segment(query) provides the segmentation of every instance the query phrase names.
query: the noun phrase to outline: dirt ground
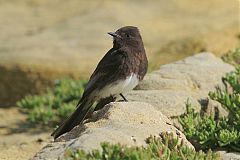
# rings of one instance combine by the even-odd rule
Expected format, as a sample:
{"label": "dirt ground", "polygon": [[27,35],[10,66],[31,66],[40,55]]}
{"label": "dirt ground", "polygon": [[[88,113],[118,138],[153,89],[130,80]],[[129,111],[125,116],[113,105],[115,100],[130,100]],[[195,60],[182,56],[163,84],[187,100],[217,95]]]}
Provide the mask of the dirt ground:
{"label": "dirt ground", "polygon": [[33,126],[27,123],[26,116],[26,115],[22,113],[15,107],[11,107],[9,108],[0,108],[0,159],[3,160],[23,160],[28,159],[34,156],[34,154],[42,148],[48,142],[52,140],[50,136],[50,130],[43,130],[41,127]]}

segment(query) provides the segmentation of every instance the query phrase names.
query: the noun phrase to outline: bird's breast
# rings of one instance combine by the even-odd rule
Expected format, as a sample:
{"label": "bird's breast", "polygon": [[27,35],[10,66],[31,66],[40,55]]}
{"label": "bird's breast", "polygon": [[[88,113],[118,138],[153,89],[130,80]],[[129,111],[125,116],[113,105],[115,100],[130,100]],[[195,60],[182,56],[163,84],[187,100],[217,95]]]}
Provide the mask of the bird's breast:
{"label": "bird's breast", "polygon": [[102,96],[98,98],[102,98],[109,97],[111,95],[119,95],[120,93],[124,93],[123,94],[130,91],[136,87],[139,82],[139,80],[137,74],[132,73],[131,75],[126,77],[125,79],[121,79],[114,82],[113,82],[100,90],[100,94],[98,95]]}

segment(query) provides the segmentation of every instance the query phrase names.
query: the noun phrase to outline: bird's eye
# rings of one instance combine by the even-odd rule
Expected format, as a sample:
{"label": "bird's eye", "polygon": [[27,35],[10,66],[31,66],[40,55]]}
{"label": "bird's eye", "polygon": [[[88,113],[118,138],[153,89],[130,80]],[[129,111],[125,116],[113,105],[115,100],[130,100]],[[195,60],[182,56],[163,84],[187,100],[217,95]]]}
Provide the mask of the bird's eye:
{"label": "bird's eye", "polygon": [[126,37],[129,38],[131,36],[128,34],[126,34]]}

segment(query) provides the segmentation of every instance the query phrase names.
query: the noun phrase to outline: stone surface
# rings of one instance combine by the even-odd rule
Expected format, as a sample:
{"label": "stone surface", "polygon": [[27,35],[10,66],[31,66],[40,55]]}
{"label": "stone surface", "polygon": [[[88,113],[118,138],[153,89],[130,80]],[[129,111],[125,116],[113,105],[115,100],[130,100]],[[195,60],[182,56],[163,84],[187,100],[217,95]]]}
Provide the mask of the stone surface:
{"label": "stone surface", "polygon": [[[211,101],[207,102],[206,98],[209,91],[214,89],[217,85],[222,86],[221,79],[226,73],[232,71],[234,67],[224,62],[210,53],[201,53],[180,61],[162,66],[159,70],[149,73],[139,86],[133,91],[126,95],[129,101],[138,101],[136,102],[132,102],[112,103],[106,106],[101,110],[94,114],[92,120],[83,127],[76,127],[70,132],[60,137],[57,141],[49,144],[36,154],[35,159],[42,159],[46,158],[51,159],[55,159],[59,156],[63,155],[66,148],[90,150],[94,148],[99,148],[99,143],[105,141],[114,143],[119,142],[130,145],[144,145],[144,139],[150,135],[158,134],[164,131],[170,131],[174,133],[179,132],[187,145],[191,146],[191,144],[186,140],[184,135],[180,132],[172,125],[168,125],[167,123],[173,124],[167,117],[173,117],[184,113],[185,109],[185,103],[189,97],[190,102],[196,105],[196,109],[200,110],[201,106],[210,106],[209,112],[213,112],[213,107],[218,107],[223,115],[224,111],[218,103]],[[132,140],[136,138],[136,143]]]}
{"label": "stone surface", "polygon": [[15,104],[15,101],[23,97],[27,94],[32,94],[40,91],[47,86],[51,86],[54,80],[66,76],[71,76],[77,78],[88,78],[94,69],[100,59],[112,45],[111,38],[106,33],[125,25],[135,25],[139,27],[141,31],[148,56],[152,64],[160,65],[166,64],[204,50],[212,51],[215,55],[221,55],[230,49],[232,49],[239,45],[239,41],[237,37],[239,33],[238,18],[238,2],[233,0],[215,0],[201,1],[183,0],[179,1],[175,0],[154,0],[150,2],[137,0],[127,1],[99,1],[59,0],[1,0],[0,3],[0,75],[0,105]]}
{"label": "stone surface", "polygon": [[238,152],[230,152],[232,153],[224,151],[219,151],[218,153],[220,154],[223,160],[240,160],[240,153]]}
{"label": "stone surface", "polygon": [[[164,114],[168,116],[176,116],[184,113],[185,109],[185,104],[188,98],[192,104],[195,105],[197,110],[201,109],[199,101],[206,99],[208,96],[208,92],[214,90],[217,85],[223,87],[221,79],[225,74],[235,69],[234,67],[228,64],[223,62],[220,58],[216,58],[212,53],[204,52],[173,63],[161,66],[160,69],[146,75],[144,79],[136,89],[138,89],[134,91],[129,93],[127,96],[129,100],[147,102],[151,104],[160,110]],[[213,109],[216,105],[224,115],[224,111],[219,104],[210,100],[210,106],[208,107]]]}
{"label": "stone surface", "polygon": [[84,128],[75,128],[69,133],[59,138],[58,141],[69,140],[66,142],[59,142],[51,143],[45,147],[32,159],[38,160],[43,159],[56,159],[63,156],[64,153],[67,148],[76,149],[90,150],[100,148],[99,143],[105,141],[113,143],[118,143],[129,145],[145,145],[145,139],[151,135],[157,135],[162,132],[172,132],[176,136],[180,133],[179,137],[190,147],[193,147],[186,139],[184,135],[177,129],[172,125],[170,120],[153,106],[147,103],[133,102],[126,103],[124,102],[115,102],[105,106],[103,109],[94,115],[96,122],[90,122],[85,124]]}

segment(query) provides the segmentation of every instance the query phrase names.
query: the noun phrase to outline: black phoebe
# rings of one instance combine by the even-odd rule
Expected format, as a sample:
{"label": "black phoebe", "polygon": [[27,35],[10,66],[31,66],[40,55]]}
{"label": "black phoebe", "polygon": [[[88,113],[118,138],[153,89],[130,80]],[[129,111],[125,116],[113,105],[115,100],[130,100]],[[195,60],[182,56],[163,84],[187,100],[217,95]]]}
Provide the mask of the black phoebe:
{"label": "black phoebe", "polygon": [[[78,104],[75,112],[51,134],[55,139],[61,135],[69,131],[76,126],[82,123],[86,118],[90,114],[95,110],[100,108],[104,105],[114,100],[120,95],[126,102],[127,100],[123,95],[123,94],[133,89],[143,78],[147,72],[148,62],[145,51],[142,39],[139,31],[137,27],[131,26],[126,26],[119,29],[115,32],[108,32],[109,35],[113,36],[113,48],[111,48],[101,60],[97,66],[97,67],[91,76],[89,81],[86,86],[84,93]],[[96,108],[92,106],[95,101],[100,101]]]}

